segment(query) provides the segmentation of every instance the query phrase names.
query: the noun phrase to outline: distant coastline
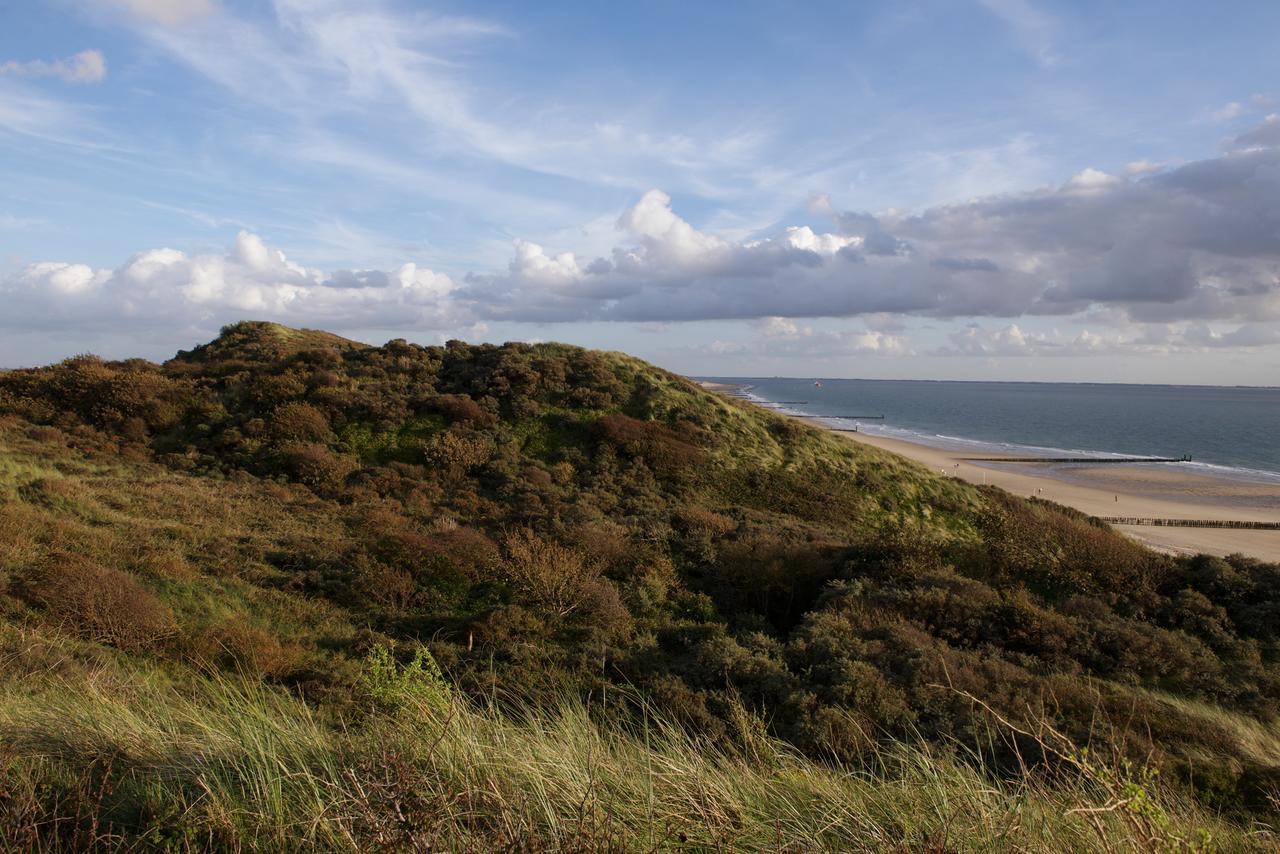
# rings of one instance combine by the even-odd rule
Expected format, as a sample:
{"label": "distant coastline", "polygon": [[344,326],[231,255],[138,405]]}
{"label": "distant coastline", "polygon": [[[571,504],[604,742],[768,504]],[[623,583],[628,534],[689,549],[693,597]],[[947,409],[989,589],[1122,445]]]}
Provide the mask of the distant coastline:
{"label": "distant coastline", "polygon": [[[969,448],[943,448],[877,432],[863,424],[857,432],[838,431],[835,435],[905,456],[941,474],[980,484],[995,485],[1017,495],[1045,498],[1099,517],[1136,517],[1187,520],[1226,520],[1271,523],[1280,522],[1280,482],[1258,483],[1214,475],[1201,470],[1189,471],[1184,464],[1154,465],[1095,465],[1057,466],[975,462],[973,446],[987,443],[952,436],[956,443],[974,442]],[[1280,531],[1117,525],[1116,529],[1153,548],[1172,553],[1207,553],[1224,555],[1238,552],[1267,560],[1280,560]],[[794,416],[797,412],[752,394],[748,383],[718,379],[698,380],[704,387]],[[805,423],[831,429],[830,419],[806,418]]]}
{"label": "distant coastline", "polygon": [[[822,379],[819,389],[810,378],[704,378],[782,412],[813,418],[831,427],[858,428],[863,432],[949,451],[970,451],[974,456],[1121,457],[1193,458],[1179,466],[1198,475],[1280,486],[1280,444],[1274,440],[1274,424],[1280,424],[1280,390],[1266,387],[949,381]],[[854,424],[853,414],[886,413],[883,422]],[[1074,469],[1055,471],[1053,476],[1072,481]]]}

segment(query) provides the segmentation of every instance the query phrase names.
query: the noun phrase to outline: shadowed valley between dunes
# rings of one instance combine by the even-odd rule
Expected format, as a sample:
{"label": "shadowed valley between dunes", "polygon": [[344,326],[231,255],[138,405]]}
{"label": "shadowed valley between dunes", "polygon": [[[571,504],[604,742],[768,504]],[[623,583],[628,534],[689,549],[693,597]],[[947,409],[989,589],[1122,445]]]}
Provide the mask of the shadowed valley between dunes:
{"label": "shadowed valley between dunes", "polygon": [[78,357],[45,368],[0,372],[0,845],[17,848],[493,849],[990,850],[1273,848],[1280,768],[1280,566],[1242,557],[1175,557],[1146,550],[1079,512],[938,476],[905,459],[714,393],[632,357],[554,344],[367,346],[325,333],[246,321],[163,364]]}

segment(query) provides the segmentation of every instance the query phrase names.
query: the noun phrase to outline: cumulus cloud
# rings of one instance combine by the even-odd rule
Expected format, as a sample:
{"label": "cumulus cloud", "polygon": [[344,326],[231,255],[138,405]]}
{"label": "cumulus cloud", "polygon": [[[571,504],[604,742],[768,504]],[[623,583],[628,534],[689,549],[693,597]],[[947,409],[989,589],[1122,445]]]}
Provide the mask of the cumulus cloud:
{"label": "cumulus cloud", "polygon": [[465,296],[479,313],[498,319],[667,321],[746,318],[846,317],[871,314],[932,316],[944,318],[1074,314],[1102,306],[1139,321],[1280,319],[1280,119],[1272,118],[1238,138],[1242,147],[1221,157],[1164,168],[1144,164],[1121,177],[1088,167],[1057,187],[987,197],[912,213],[837,212],[823,196],[810,203],[811,212],[826,212],[834,222],[830,232],[796,225],[764,239],[736,243],[701,231],[674,212],[669,196],[653,190],[619,218],[618,227],[629,236],[611,254],[583,266],[572,253],[550,254],[539,246],[519,242],[507,274],[469,276]]}
{"label": "cumulus cloud", "polygon": [[7,76],[27,78],[48,77],[57,77],[68,83],[79,84],[99,83],[106,78],[107,68],[105,58],[99,50],[91,49],[77,53],[70,57],[51,61],[35,60],[26,62],[8,61],[0,64],[0,76]]}
{"label": "cumulus cloud", "polygon": [[1235,146],[1240,148],[1271,147],[1280,146],[1280,114],[1272,114],[1267,116],[1260,125],[1236,137],[1234,141]]}
{"label": "cumulus cloud", "polygon": [[189,325],[207,328],[247,317],[340,328],[391,328],[440,329],[469,325],[475,319],[452,299],[456,286],[449,277],[408,262],[391,271],[345,270],[329,274],[297,264],[250,232],[240,232],[226,254],[191,255],[166,247],[140,252],[113,270],[92,268],[81,263],[39,262],[0,280],[0,295],[6,307],[0,325],[8,328],[109,329],[127,325],[132,329]]}
{"label": "cumulus cloud", "polygon": [[[1192,348],[1272,346],[1280,323],[1280,141],[1272,137],[1280,121],[1273,117],[1240,136],[1240,147],[1215,158],[1118,176],[1088,167],[1058,186],[978,198],[914,213],[839,211],[824,197],[813,197],[808,213],[830,220],[830,226],[794,225],[751,240],[732,240],[699,228],[678,214],[666,192],[650,190],[615,221],[621,237],[611,251],[594,259],[520,239],[505,270],[468,274],[462,282],[410,263],[393,270],[350,270],[327,273],[297,264],[245,231],[225,255],[188,255],[169,248],[142,252],[112,271],[71,263],[39,263],[0,281],[8,325],[71,324],[226,320],[249,315],[317,325],[437,329],[483,321],[533,322],[618,321],[645,324],[737,319],[754,321],[758,339],[783,352],[903,353],[910,349],[901,333],[903,317],[1006,320],[993,331],[976,325],[956,333],[945,352],[980,355],[1107,352],[1108,348]],[[1096,318],[1105,331],[1062,337],[1025,331],[1033,317]],[[816,334],[804,319],[862,317],[864,331]],[[1138,325],[1175,329],[1154,339]]]}

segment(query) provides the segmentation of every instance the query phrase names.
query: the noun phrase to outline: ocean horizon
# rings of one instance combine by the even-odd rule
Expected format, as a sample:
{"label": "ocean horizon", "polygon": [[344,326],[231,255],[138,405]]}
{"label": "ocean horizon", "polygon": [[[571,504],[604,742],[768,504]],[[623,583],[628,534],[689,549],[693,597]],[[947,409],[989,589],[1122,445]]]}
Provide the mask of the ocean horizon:
{"label": "ocean horizon", "polygon": [[[1159,464],[1190,472],[1236,480],[1280,484],[1280,388],[1267,386],[1223,386],[1079,382],[939,380],[876,380],[868,379],[707,376],[698,378],[742,386],[748,399],[786,413],[814,417],[815,423],[846,428],[855,425],[863,432],[949,450],[970,450],[977,454],[1098,457],[1133,456],[1168,458],[1191,457],[1191,462]],[[883,421],[857,417],[883,415]]]}

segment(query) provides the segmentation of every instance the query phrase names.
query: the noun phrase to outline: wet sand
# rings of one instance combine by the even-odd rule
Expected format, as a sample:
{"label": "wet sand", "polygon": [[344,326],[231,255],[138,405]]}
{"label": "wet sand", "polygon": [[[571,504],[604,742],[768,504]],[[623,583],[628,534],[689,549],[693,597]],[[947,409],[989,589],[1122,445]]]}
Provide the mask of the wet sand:
{"label": "wet sand", "polygon": [[[835,435],[902,455],[938,472],[977,484],[990,483],[1017,495],[1041,497],[1099,517],[1123,517],[1280,522],[1280,485],[1237,482],[1171,468],[1165,469],[1150,465],[1105,464],[1094,466],[1073,463],[1069,468],[1034,464],[979,464],[962,458],[972,453],[945,450],[873,434],[840,432]],[[1223,555],[1237,552],[1268,561],[1280,561],[1280,530],[1254,530],[1116,525],[1116,529],[1153,548],[1170,553],[1204,553]],[[729,384],[703,383],[705,387],[722,392],[734,392],[740,387]]]}

